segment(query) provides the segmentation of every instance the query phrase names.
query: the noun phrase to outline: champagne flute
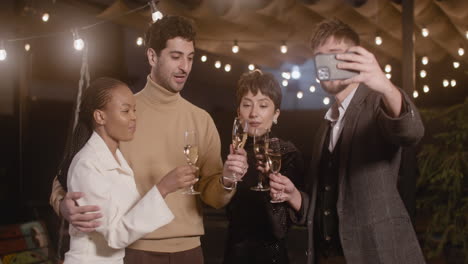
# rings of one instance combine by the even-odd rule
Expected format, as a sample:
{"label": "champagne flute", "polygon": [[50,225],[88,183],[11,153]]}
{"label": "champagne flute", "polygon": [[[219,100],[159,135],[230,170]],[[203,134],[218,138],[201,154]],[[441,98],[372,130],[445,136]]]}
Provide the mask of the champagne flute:
{"label": "champagne flute", "polygon": [[[187,161],[188,165],[196,167],[196,163],[198,159],[198,140],[197,135],[195,131],[185,131],[184,136],[184,147],[183,151]],[[201,193],[195,190],[194,189],[194,185],[192,185],[188,187],[181,193],[186,194],[194,195],[199,194]]]}
{"label": "champagne flute", "polygon": [[[265,168],[265,163],[267,162],[266,157],[266,153],[265,151],[268,147],[269,129],[258,127],[254,129],[253,137],[254,147],[254,151],[255,157],[258,162],[261,162],[263,167]],[[256,191],[269,191],[270,189],[268,185],[269,181],[265,181],[267,178],[267,172],[259,172],[257,185],[250,188],[251,190]]]}
{"label": "champagne flute", "polygon": [[[241,120],[240,118],[236,117],[234,120],[232,134],[232,143],[235,151],[240,150],[238,149],[243,148],[247,139],[248,133],[248,122],[246,121]],[[236,182],[239,181],[238,177],[236,173],[231,174],[233,175],[223,176],[223,178],[228,180]]]}
{"label": "champagne flute", "polygon": [[[280,142],[278,138],[271,138],[268,142],[268,147],[266,151],[267,155],[267,161],[271,171],[275,174],[279,173],[279,172],[281,168],[281,153]],[[274,203],[280,203],[285,201],[282,198],[282,191],[269,202]]]}

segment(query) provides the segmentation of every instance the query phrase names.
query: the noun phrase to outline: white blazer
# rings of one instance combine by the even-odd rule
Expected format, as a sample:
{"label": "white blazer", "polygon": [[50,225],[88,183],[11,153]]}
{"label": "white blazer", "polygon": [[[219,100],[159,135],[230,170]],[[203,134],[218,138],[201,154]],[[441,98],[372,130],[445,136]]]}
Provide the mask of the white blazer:
{"label": "white blazer", "polygon": [[142,198],[137,189],[132,170],[118,149],[117,153],[118,163],[101,137],[95,131],[83,148],[76,154],[69,168],[67,183],[69,192],[82,192],[86,195],[77,201],[79,205],[99,205],[103,217],[98,220],[102,223],[94,232],[88,233],[81,232],[71,225],[69,229],[70,237],[70,249],[65,255],[65,264],[86,263],[123,263],[123,258],[125,254],[125,247],[147,234],[164,225],[168,224],[174,217],[155,185]]}

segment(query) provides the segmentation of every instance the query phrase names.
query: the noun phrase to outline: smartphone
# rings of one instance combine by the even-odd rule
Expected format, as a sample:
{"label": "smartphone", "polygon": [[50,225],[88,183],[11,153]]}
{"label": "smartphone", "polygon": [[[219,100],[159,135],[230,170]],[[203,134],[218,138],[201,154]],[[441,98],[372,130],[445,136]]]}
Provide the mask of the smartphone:
{"label": "smartphone", "polygon": [[336,57],[337,54],[319,54],[315,56],[316,75],[318,80],[323,81],[348,79],[354,76],[359,74],[359,72],[355,71],[340,69],[337,68],[336,64],[343,61],[337,60]]}

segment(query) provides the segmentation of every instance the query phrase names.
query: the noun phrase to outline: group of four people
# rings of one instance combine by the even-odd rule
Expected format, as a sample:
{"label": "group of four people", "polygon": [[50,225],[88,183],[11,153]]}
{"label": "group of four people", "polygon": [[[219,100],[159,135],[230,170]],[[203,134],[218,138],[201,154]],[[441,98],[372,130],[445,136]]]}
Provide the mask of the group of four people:
{"label": "group of four people", "polygon": [[[209,114],[181,97],[180,93],[191,70],[194,54],[195,31],[191,22],[183,17],[167,16],[150,25],[146,35],[147,56],[151,69],[143,90],[134,96],[126,84],[110,78],[101,78],[94,81],[84,93],[76,128],[69,142],[57,177],[54,181],[50,201],[55,211],[70,223],[70,249],[65,256],[66,263],[204,263],[199,239],[204,233],[201,202],[216,208],[226,207],[229,224],[224,263],[289,263],[285,237],[291,224],[307,225],[308,231],[307,263],[425,263],[408,215],[397,190],[398,173],[402,146],[416,144],[425,132],[418,111],[409,98],[386,78],[373,54],[359,46],[359,36],[347,25],[337,20],[327,20],[318,25],[310,44],[314,54],[335,53],[340,61],[339,68],[358,71],[359,75],[346,80],[326,81],[321,83],[324,90],[335,96],[336,102],[328,111],[316,134],[309,172],[305,174],[302,156],[291,142],[280,140],[282,164],[279,174],[270,174],[270,192],[253,192],[249,188],[257,184],[259,165],[253,152],[251,136],[247,139],[245,150],[231,147],[223,166],[219,134]],[[282,96],[280,87],[272,75],[257,70],[242,74],[237,86],[236,97],[238,117],[250,126],[249,135],[256,128],[269,129],[278,122]],[[188,165],[181,151],[184,146],[184,131],[195,131],[198,139],[198,159],[195,166]],[[200,196],[182,194],[179,190],[196,183]],[[282,203],[270,204],[270,197],[281,197]],[[240,181],[229,180],[234,172]]]}

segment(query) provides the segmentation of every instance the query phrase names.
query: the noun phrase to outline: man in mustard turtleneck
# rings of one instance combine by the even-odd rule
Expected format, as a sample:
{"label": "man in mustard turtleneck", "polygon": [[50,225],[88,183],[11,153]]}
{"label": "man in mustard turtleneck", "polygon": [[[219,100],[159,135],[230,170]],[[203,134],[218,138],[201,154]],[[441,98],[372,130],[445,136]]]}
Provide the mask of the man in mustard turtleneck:
{"label": "man in mustard turtleneck", "polygon": [[[125,263],[203,263],[203,255],[200,245],[200,236],[204,234],[202,215],[202,201],[216,209],[225,206],[233,196],[235,183],[221,180],[223,176],[234,173],[243,177],[247,168],[246,153],[242,150],[236,153],[231,152],[223,166],[220,156],[220,141],[218,132],[210,115],[181,97],[180,93],[191,70],[194,53],[195,30],[188,19],[175,16],[168,16],[152,24],[146,34],[147,57],[152,70],[147,79],[147,83],[143,90],[136,95],[138,128],[132,141],[121,144],[120,148],[134,171],[136,184],[140,193],[144,194],[156,184],[175,217],[172,222],[137,241],[126,250]],[[99,224],[100,215],[98,206],[76,206],[74,201],[87,194],[77,193],[66,193],[58,181],[54,180],[50,202],[56,212],[61,215],[78,229],[87,232],[92,232]],[[197,164],[200,179],[196,186],[201,195],[189,195],[175,191],[192,183],[195,177],[194,171],[187,163],[183,154],[184,134],[186,130],[196,131],[198,139],[198,150],[199,156]]]}

